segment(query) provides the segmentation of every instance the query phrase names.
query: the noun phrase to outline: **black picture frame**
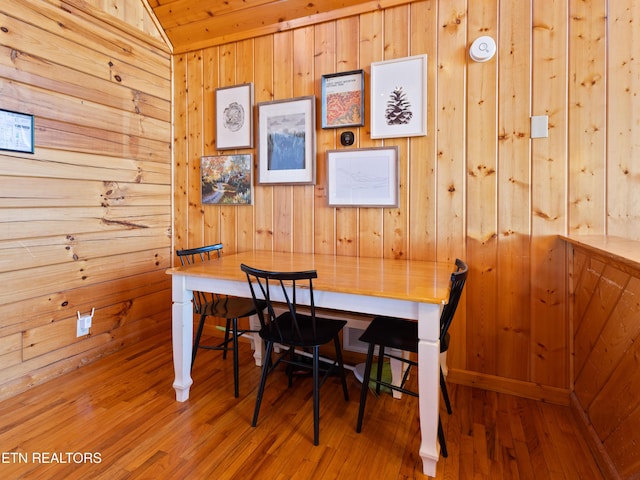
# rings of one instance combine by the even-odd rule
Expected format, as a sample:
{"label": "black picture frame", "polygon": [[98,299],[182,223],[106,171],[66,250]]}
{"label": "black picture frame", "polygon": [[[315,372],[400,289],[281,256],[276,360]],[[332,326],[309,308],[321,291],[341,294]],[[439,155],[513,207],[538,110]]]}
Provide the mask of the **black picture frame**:
{"label": "black picture frame", "polygon": [[364,91],[365,82],[364,71],[360,69],[344,72],[322,75],[322,96],[321,100],[322,112],[322,129],[362,126],[364,125],[365,112]]}
{"label": "black picture frame", "polygon": [[4,109],[0,109],[0,150],[34,154],[34,116],[30,114],[22,113]]}

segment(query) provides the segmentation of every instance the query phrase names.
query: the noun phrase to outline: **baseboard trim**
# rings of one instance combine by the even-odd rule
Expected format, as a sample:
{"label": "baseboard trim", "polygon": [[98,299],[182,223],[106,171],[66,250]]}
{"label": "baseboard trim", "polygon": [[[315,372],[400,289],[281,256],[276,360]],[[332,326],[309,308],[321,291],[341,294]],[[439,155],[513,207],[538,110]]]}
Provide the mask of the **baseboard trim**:
{"label": "baseboard trim", "polygon": [[582,435],[590,449],[605,479],[610,480],[621,480],[621,476],[617,471],[614,464],[592,425],[587,415],[574,392],[570,398],[571,402],[570,406],[576,420],[581,431]]}

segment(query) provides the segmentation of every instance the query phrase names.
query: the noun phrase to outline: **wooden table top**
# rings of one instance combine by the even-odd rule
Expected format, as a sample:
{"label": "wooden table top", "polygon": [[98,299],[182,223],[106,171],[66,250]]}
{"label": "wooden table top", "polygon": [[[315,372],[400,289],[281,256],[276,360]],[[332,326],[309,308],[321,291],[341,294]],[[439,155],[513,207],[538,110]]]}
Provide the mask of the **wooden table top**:
{"label": "wooden table top", "polygon": [[410,260],[401,260],[302,253],[289,253],[265,251],[249,251],[240,253],[227,255],[223,254],[221,258],[198,264],[170,269],[166,273],[179,275],[188,272],[188,276],[212,277],[217,279],[246,281],[246,275],[239,269],[242,263],[255,268],[273,271],[293,271],[316,270],[319,278],[314,281],[314,289],[341,293],[354,294],[415,301],[423,303],[442,303],[448,299],[450,276],[456,265],[452,264]]}
{"label": "wooden table top", "polygon": [[635,240],[626,239],[621,237],[598,235],[561,235],[561,238],[572,244],[598,253],[613,260],[627,264],[637,269],[640,269],[640,242]]}

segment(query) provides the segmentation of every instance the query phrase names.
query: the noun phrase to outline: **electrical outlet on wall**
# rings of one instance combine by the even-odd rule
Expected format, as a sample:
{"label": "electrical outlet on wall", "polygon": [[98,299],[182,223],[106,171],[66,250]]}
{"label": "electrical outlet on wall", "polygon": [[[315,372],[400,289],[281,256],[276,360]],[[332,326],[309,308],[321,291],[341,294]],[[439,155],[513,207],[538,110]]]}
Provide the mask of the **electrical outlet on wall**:
{"label": "electrical outlet on wall", "polygon": [[81,315],[79,311],[77,313],[78,317],[77,322],[77,327],[76,336],[79,337],[87,335],[90,333],[90,329],[92,325],[92,320],[95,312],[95,308],[93,308],[90,314],[85,315]]}

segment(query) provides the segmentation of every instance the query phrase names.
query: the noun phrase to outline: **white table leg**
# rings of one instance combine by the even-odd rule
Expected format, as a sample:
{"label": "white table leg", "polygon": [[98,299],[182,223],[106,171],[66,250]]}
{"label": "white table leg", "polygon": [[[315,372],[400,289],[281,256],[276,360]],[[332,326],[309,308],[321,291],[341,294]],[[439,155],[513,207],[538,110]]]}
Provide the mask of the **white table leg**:
{"label": "white table leg", "polygon": [[187,290],[185,284],[185,277],[177,275],[172,275],[172,335],[173,357],[175,377],[173,385],[176,392],[176,397],[177,401],[184,402],[189,398],[189,389],[193,382],[190,375],[191,371],[191,360],[193,336],[193,317],[192,292]]}
{"label": "white table leg", "polygon": [[[250,340],[251,338],[252,347],[254,350],[254,358],[256,366],[262,366],[262,362],[264,351],[264,343],[261,338],[257,332],[251,333]],[[250,329],[255,330],[260,330],[260,322],[256,314],[249,318]]]}
{"label": "white table leg", "polygon": [[[391,378],[391,384],[395,386],[401,386],[402,380],[405,372],[409,365],[401,361],[394,358],[390,358]],[[401,355],[405,358],[410,358],[410,352],[397,350],[392,349],[393,354],[397,355]],[[402,392],[396,390],[392,390],[392,395],[394,399],[402,399]]]}
{"label": "white table leg", "polygon": [[421,435],[420,455],[423,461],[423,474],[435,477],[436,471],[436,465],[439,458],[440,449],[437,440],[437,431],[438,423],[440,390],[439,383],[440,354],[439,337],[439,321],[441,305],[431,304],[421,304],[419,308],[418,380]]}

